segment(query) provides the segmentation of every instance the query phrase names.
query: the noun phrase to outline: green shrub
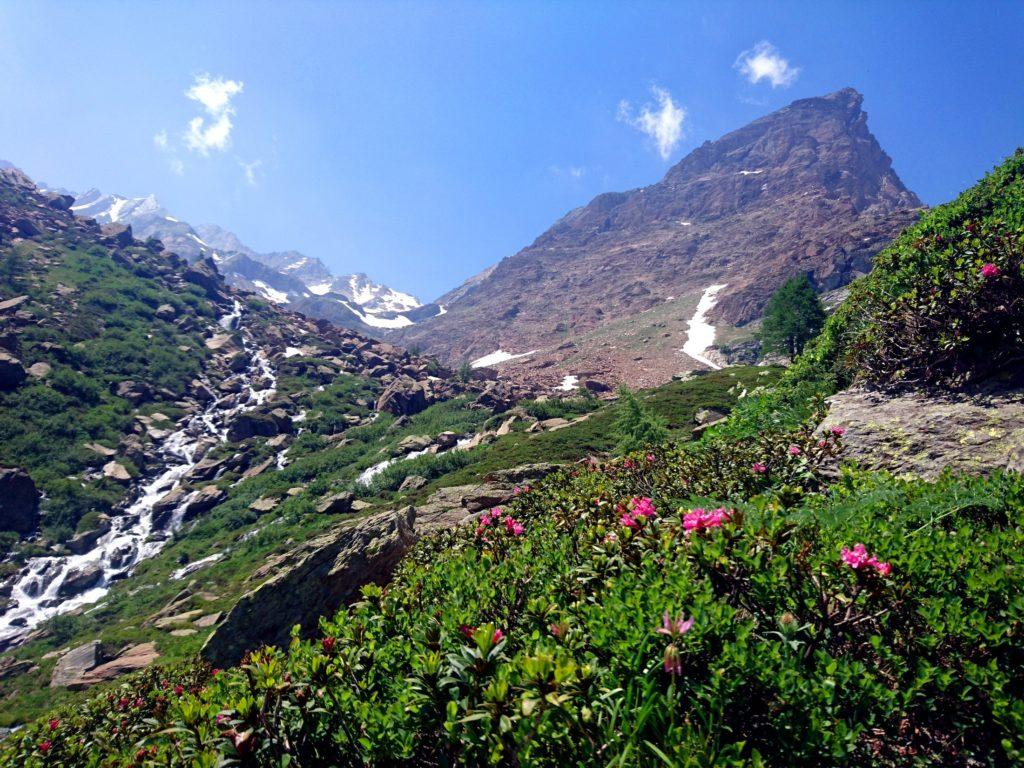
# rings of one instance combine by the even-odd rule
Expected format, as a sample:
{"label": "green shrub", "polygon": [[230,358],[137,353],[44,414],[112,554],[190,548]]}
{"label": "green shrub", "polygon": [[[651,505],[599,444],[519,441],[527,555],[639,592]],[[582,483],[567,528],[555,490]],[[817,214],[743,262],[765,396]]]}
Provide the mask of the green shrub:
{"label": "green shrub", "polygon": [[668,434],[664,420],[653,414],[648,410],[636,395],[624,385],[619,389],[619,412],[615,427],[619,440],[617,451],[621,453],[638,450],[664,441]]}

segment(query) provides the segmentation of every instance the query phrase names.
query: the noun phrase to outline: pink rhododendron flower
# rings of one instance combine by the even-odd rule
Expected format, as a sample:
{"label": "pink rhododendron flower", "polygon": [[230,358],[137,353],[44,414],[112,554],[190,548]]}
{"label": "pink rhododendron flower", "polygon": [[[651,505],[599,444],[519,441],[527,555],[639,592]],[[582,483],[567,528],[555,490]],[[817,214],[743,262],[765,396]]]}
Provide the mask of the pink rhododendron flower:
{"label": "pink rhododendron flower", "polygon": [[511,516],[507,516],[504,521],[507,533],[514,535],[522,535],[524,532],[524,527],[518,522],[514,520]]}
{"label": "pink rhododendron flower", "polygon": [[763,474],[767,472],[767,466],[760,462],[756,462],[752,464],[751,470],[755,473]]}
{"label": "pink rhododendron flower", "polygon": [[655,632],[672,637],[680,636],[688,632],[693,625],[694,621],[693,616],[686,620],[682,612],[676,620],[672,618],[670,613],[667,609],[663,615],[661,627],[655,627]]}
{"label": "pink rhododendron flower", "polygon": [[827,445],[827,441],[824,439],[820,439],[817,441],[817,445],[820,449],[821,448],[825,447]]}
{"label": "pink rhododendron flower", "polygon": [[503,513],[502,507],[497,507],[490,510],[489,514],[492,519],[496,519],[500,518]]}
{"label": "pink rhododendron flower", "polygon": [[688,533],[695,530],[698,531],[707,529],[720,527],[731,518],[732,513],[724,508],[720,508],[713,510],[705,510],[701,508],[696,508],[684,514],[683,521],[683,528]]}
{"label": "pink rhododendron flower", "polygon": [[641,516],[649,519],[656,516],[656,511],[652,499],[645,497],[641,498],[635,497],[631,500],[629,505],[633,512],[634,516]]}
{"label": "pink rhododendron flower", "polygon": [[620,518],[620,524],[627,528],[634,529],[639,528],[639,523],[633,518],[631,514],[627,512],[623,514]]}
{"label": "pink rhododendron flower", "polygon": [[466,624],[462,624],[459,628],[459,632],[467,639],[472,639],[474,633],[476,628]]}
{"label": "pink rhododendron flower", "polygon": [[646,457],[646,459],[649,463],[653,463],[655,461],[655,457],[652,453],[648,453]]}
{"label": "pink rhododendron flower", "polygon": [[834,436],[839,437],[843,436],[847,430],[841,426],[834,426],[829,429]]}
{"label": "pink rhododendron flower", "polygon": [[505,637],[505,634],[500,628],[495,630],[492,636],[492,643],[496,644],[502,641]]}
{"label": "pink rhododendron flower", "polygon": [[635,467],[634,462],[630,459],[626,459],[623,463],[623,467],[626,469],[631,469]]}
{"label": "pink rhododendron flower", "polygon": [[44,754],[44,755],[48,753],[52,746],[52,742],[49,740],[43,740],[38,746],[40,752]]}
{"label": "pink rhododendron flower", "polygon": [[1001,273],[1000,269],[995,264],[987,263],[982,266],[980,273],[982,277],[988,279],[996,277]]}
{"label": "pink rhododendron flower", "polygon": [[793,456],[799,455],[801,453],[801,449],[795,445],[791,445],[788,449],[789,454]]}
{"label": "pink rhododendron flower", "polygon": [[855,570],[859,570],[863,568],[871,568],[877,571],[881,576],[887,576],[891,574],[891,565],[887,562],[880,562],[876,556],[872,555],[868,552],[863,544],[857,543],[852,549],[844,547],[841,551],[841,559],[848,565]]}
{"label": "pink rhododendron flower", "polygon": [[49,728],[51,731],[58,730],[60,723],[59,719],[49,719]]}

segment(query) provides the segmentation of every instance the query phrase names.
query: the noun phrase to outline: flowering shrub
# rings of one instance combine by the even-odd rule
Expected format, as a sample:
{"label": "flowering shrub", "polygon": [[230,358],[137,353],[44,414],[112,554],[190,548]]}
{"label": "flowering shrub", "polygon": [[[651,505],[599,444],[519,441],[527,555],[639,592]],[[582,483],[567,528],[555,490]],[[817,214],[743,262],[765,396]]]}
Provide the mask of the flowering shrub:
{"label": "flowering shrub", "polygon": [[[1024,568],[1024,481],[1017,475],[913,483],[876,474],[845,473],[825,491],[815,461],[834,452],[838,437],[788,434],[728,451],[712,443],[703,459],[670,447],[653,451],[654,460],[585,464],[564,470],[474,523],[420,542],[386,588],[365,587],[361,601],[322,624],[320,638],[252,653],[239,668],[216,674],[203,666],[174,674],[151,670],[10,736],[0,747],[0,764],[21,766],[318,765],[591,765],[676,765],[1009,765],[1024,759],[1021,572]],[[702,465],[732,493],[709,493],[691,470]],[[749,471],[755,453],[769,469],[762,475]]]}
{"label": "flowering shrub", "polygon": [[1024,152],[1019,151],[952,203],[935,208],[875,258],[873,272],[853,287],[850,298],[826,328],[823,346],[838,338],[844,350],[838,354],[844,367],[858,377],[883,385],[936,385],[958,387],[1018,363],[1024,353]]}

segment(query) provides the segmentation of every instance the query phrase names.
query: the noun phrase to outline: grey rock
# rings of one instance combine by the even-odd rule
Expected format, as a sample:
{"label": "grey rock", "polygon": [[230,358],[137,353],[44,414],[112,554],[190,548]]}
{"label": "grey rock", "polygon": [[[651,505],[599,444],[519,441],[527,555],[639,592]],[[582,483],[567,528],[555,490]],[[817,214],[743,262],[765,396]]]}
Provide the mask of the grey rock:
{"label": "grey rock", "polygon": [[290,639],[290,629],[298,623],[304,636],[314,634],[320,616],[329,615],[358,596],[360,588],[367,583],[385,583],[394,567],[417,539],[413,527],[415,515],[411,508],[403,512],[388,512],[349,524],[311,540],[293,552],[280,564],[267,568],[268,578],[256,588],[242,596],[207,640],[201,655],[216,666],[236,665],[246,652],[265,644],[286,647]]}
{"label": "grey rock", "polygon": [[404,479],[398,490],[401,492],[409,492],[417,490],[427,485],[428,481],[424,477],[417,475],[410,475]]}
{"label": "grey rock", "polygon": [[0,468],[0,530],[14,531],[24,536],[35,531],[39,524],[39,502],[41,495],[29,474],[20,468]]}
{"label": "grey rock", "polygon": [[101,651],[99,641],[92,641],[68,651],[60,657],[55,666],[51,676],[50,687],[66,687],[74,680],[98,665],[101,660]]}
{"label": "grey rock", "polygon": [[100,563],[88,563],[69,571],[58,588],[58,596],[67,597],[75,595],[87,590],[94,586],[101,580],[103,573]]}
{"label": "grey rock", "polygon": [[946,466],[956,471],[985,474],[997,469],[1024,471],[1024,390],[1010,389],[973,393],[928,394],[917,392],[892,395],[860,389],[851,389],[829,398],[829,411],[820,429],[836,426],[845,428],[843,459],[851,459],[865,467],[912,474],[927,479],[936,478]]}
{"label": "grey rock", "polygon": [[20,360],[9,353],[0,351],[0,390],[4,390],[8,391],[16,388],[24,382],[28,375]]}
{"label": "grey rock", "polygon": [[316,511],[322,514],[343,514],[351,511],[354,500],[354,494],[348,491],[343,491],[326,497],[316,505]]}

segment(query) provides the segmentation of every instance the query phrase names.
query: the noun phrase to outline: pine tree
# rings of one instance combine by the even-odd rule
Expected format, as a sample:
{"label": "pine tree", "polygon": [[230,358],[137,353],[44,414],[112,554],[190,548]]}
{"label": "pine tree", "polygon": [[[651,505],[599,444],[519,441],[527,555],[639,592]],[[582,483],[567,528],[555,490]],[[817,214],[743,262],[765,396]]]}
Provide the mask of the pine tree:
{"label": "pine tree", "polygon": [[669,435],[663,420],[650,412],[630,389],[624,385],[619,389],[619,412],[616,424],[616,433],[620,439],[617,449],[619,453],[626,453],[644,448],[664,441]]}
{"label": "pine tree", "polygon": [[806,343],[818,334],[826,318],[824,308],[806,274],[789,280],[778,289],[768,302],[762,327],[759,337],[763,348],[766,352],[783,352],[793,359],[801,354]]}

